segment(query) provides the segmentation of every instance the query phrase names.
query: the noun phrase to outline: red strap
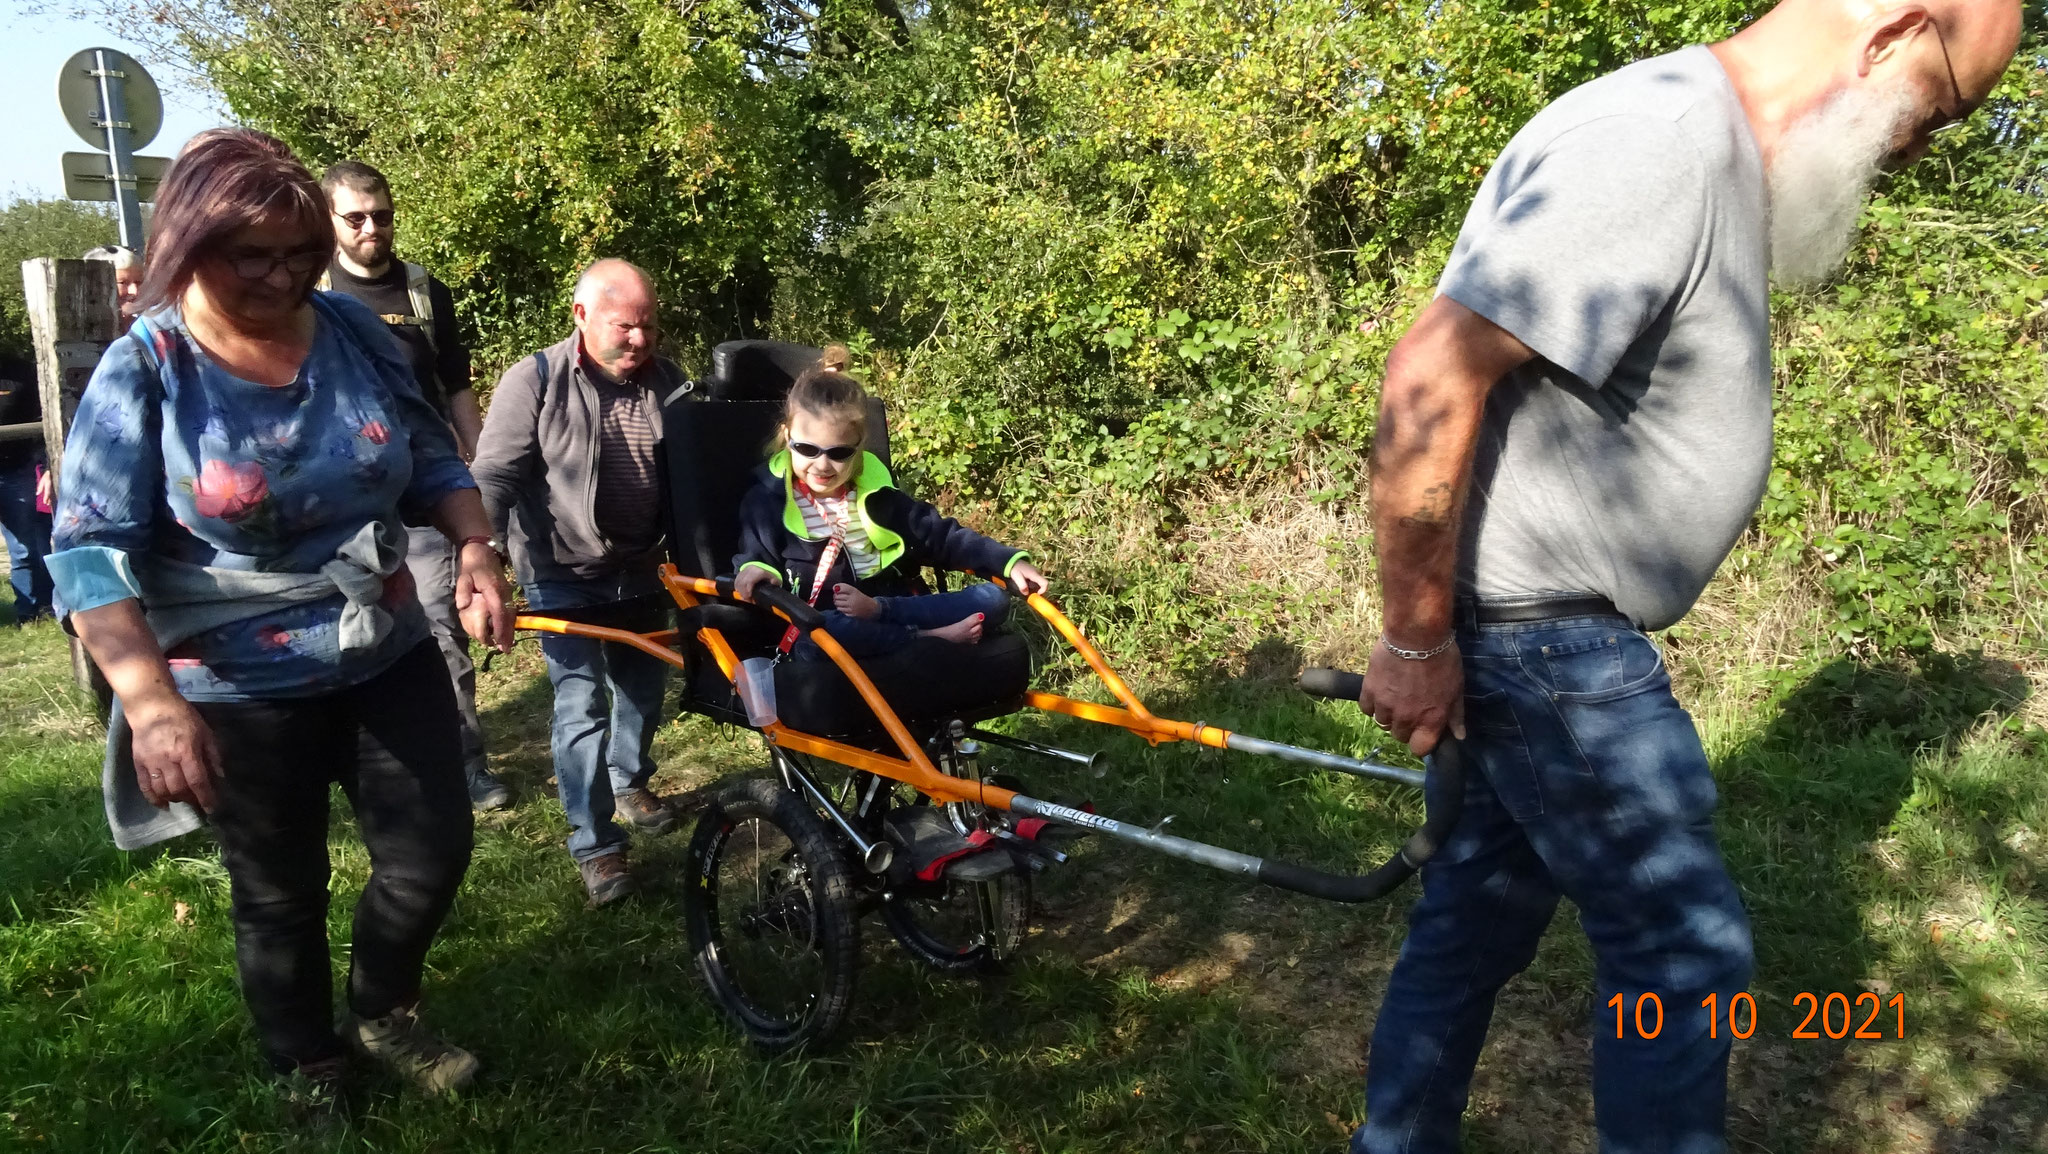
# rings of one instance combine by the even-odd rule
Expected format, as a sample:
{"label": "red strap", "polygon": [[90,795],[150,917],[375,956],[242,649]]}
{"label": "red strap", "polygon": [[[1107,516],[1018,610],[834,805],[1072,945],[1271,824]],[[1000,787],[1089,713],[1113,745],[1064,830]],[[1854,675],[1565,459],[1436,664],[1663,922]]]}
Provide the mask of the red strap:
{"label": "red strap", "polygon": [[975,830],[967,835],[967,847],[939,857],[928,864],[915,875],[919,881],[932,882],[939,880],[948,864],[982,850],[994,840],[993,835],[986,830]]}
{"label": "red strap", "polygon": [[[815,512],[831,531],[831,536],[821,554],[819,564],[814,576],[808,603],[815,608],[822,593],[825,581],[844,546],[845,515],[836,521],[824,505],[815,503],[800,487],[795,490],[796,501]],[[779,653],[788,654],[801,633],[798,627],[792,623],[785,631],[778,645]]]}

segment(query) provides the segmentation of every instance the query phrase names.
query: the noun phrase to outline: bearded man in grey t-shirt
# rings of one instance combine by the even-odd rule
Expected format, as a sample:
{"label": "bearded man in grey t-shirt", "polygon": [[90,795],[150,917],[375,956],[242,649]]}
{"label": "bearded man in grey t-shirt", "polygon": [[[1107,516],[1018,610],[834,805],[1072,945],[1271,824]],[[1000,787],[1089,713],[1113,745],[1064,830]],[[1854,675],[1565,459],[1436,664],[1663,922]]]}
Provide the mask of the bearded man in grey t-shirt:
{"label": "bearded man in grey t-shirt", "polygon": [[1373,456],[1372,489],[1385,618],[1359,704],[1419,754],[1454,735],[1467,767],[1462,819],[1431,863],[1372,1038],[1360,1154],[1455,1152],[1470,1080],[1499,988],[1529,963],[1561,895],[1573,899],[1596,955],[1594,1082],[1597,1127],[1605,1154],[1698,1154],[1723,1150],[1729,1002],[1750,980],[1750,926],[1713,834],[1715,789],[1700,741],[1648,637],[1685,614],[1747,524],[1765,488],[1772,454],[1768,280],[1816,281],[1838,266],[1875,175],[1925,154],[1933,133],[1968,116],[1989,94],[2016,50],[2022,20],[2019,0],[1787,0],[1733,39],[1637,63],[1566,94],[1531,120],[1502,153],[1471,206],[1439,290],[1389,357]]}

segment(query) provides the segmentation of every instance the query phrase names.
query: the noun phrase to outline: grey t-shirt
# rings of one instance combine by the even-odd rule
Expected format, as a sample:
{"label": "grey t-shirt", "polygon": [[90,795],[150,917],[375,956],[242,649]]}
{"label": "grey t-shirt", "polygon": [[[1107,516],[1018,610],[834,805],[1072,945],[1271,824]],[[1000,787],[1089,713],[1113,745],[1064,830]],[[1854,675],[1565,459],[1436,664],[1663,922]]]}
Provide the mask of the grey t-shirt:
{"label": "grey t-shirt", "polygon": [[1462,541],[1459,589],[1489,602],[1588,592],[1606,596],[1645,629],[1664,629],[1684,616],[1746,526],[1768,483],[1772,433],[1766,192],[1761,158],[1734,89],[1711,51],[1695,47],[1634,64],[1563,95],[1517,132],[1479,189],[1440,284],[1440,291],[1511,332],[1539,355],[1497,385],[1487,403]]}

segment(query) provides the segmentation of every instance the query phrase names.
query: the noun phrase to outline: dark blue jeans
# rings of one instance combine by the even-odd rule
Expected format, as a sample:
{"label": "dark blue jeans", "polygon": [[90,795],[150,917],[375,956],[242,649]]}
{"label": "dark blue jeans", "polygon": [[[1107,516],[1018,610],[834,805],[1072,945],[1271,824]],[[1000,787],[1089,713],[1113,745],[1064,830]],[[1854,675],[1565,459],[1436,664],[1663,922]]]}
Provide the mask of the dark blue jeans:
{"label": "dark blue jeans", "polygon": [[[577,863],[624,850],[628,836],[614,819],[616,793],[645,787],[656,768],[650,750],[660,723],[669,665],[630,646],[580,637],[545,635],[541,644],[554,692],[551,744],[559,797],[571,830],[566,846]],[[603,605],[662,591],[652,570],[583,581],[530,583],[524,588],[535,611]],[[667,627],[659,613],[631,626],[642,633]]]}
{"label": "dark blue jeans", "polygon": [[51,549],[52,515],[36,510],[35,485],[36,466],[33,462],[0,471],[0,529],[4,529],[11,566],[10,582],[14,593],[14,614],[17,625],[51,614],[53,585],[43,561]]}
{"label": "dark blue jeans", "polygon": [[[1673,698],[1659,651],[1651,641],[1620,618],[1586,617],[1525,624],[1460,627],[1466,674],[1467,774],[1463,814],[1446,845],[1422,871],[1422,889],[1372,1037],[1367,1076],[1367,1121],[1352,1137],[1353,1154],[1451,1154],[1459,1149],[1460,1120],[1499,989],[1530,963],[1561,895],[1573,900],[1597,960],[1593,1007],[1595,1117],[1603,1154],[1708,1154],[1723,1151],[1728,1039],[1725,1009],[1751,978],[1750,924],[1721,856],[1712,823],[1717,791],[1692,720]],[[1637,1002],[1651,993],[1661,1001],[1663,1022],[1654,1040],[1637,1035]],[[1701,1002],[1716,993],[1723,1021],[1714,1039]],[[1624,1036],[1617,1039],[1611,997],[1624,997]],[[1656,1026],[1655,1008],[1645,1008],[1644,1031]]]}
{"label": "dark blue jeans", "polygon": [[[831,608],[824,612],[826,630],[856,659],[881,656],[908,644],[920,631],[952,625],[978,613],[985,615],[984,628],[992,629],[1001,623],[1008,611],[1008,593],[992,582],[976,582],[961,590],[944,593],[876,598],[882,610],[875,619],[856,619]],[[795,656],[806,659],[822,659],[822,654],[806,637],[792,650]],[[819,599],[823,604],[830,595],[829,591]]]}

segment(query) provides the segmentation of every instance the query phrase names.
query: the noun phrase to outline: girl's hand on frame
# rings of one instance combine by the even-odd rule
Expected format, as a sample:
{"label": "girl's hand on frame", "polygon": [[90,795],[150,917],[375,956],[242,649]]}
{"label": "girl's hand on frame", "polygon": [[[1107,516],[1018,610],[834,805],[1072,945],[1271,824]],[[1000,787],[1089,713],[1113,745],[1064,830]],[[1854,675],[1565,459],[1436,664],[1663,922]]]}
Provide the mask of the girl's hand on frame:
{"label": "girl's hand on frame", "polygon": [[1045,593],[1049,588],[1049,583],[1045,576],[1027,560],[1020,560],[1011,569],[1008,580],[1019,595],[1027,597]]}
{"label": "girl's hand on frame", "polygon": [[749,565],[741,570],[734,579],[734,594],[737,599],[751,602],[754,591],[764,582],[771,582],[778,585],[782,584],[779,577],[760,567]]}

